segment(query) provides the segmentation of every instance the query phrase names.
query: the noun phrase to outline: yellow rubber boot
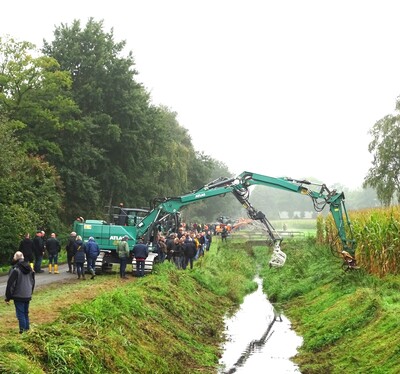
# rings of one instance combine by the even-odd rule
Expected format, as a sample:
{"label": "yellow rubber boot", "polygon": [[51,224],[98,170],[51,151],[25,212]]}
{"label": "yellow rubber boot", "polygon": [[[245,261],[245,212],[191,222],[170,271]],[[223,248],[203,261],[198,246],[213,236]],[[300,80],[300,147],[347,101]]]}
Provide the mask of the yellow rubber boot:
{"label": "yellow rubber boot", "polygon": [[59,274],[58,269],[58,264],[55,264],[54,267],[54,274]]}
{"label": "yellow rubber boot", "polygon": [[53,265],[49,264],[49,273],[52,273],[52,266]]}

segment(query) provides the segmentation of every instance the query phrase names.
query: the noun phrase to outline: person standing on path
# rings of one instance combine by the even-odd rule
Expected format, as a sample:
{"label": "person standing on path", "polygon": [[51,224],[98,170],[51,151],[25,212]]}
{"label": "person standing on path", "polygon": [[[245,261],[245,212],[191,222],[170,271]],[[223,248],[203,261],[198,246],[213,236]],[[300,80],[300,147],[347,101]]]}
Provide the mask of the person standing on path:
{"label": "person standing on path", "polygon": [[34,265],[34,269],[35,273],[41,273],[45,272],[41,269],[44,252],[45,252],[44,243],[42,231],[38,230],[34,239],[33,240],[33,251],[35,259]]}
{"label": "person standing on path", "polygon": [[34,266],[33,244],[33,240],[30,237],[30,233],[26,233],[23,240],[20,242],[19,247],[19,251],[22,252],[25,261],[29,263],[33,270]]}
{"label": "person standing on path", "polygon": [[87,266],[88,272],[92,274],[90,279],[94,279],[96,274],[95,275],[95,270],[96,260],[100,253],[100,249],[98,245],[94,239],[95,238],[91,236],[86,244],[86,248]]}
{"label": "person standing on path", "polygon": [[147,245],[143,243],[143,239],[139,239],[138,243],[134,245],[133,250],[133,256],[135,257],[136,261],[136,276],[139,277],[143,277],[144,275],[145,261],[148,256],[148,247]]}
{"label": "person standing on path", "polygon": [[58,269],[58,255],[61,249],[61,247],[60,243],[56,237],[56,233],[51,233],[51,235],[49,239],[47,239],[46,244],[46,249],[48,253],[49,267],[49,273],[52,273],[52,265],[54,265],[54,274],[59,274]]}
{"label": "person standing on path", "polygon": [[29,312],[29,306],[35,285],[35,274],[29,263],[25,261],[22,252],[18,251],[14,255],[13,259],[15,266],[11,269],[7,283],[5,295],[5,302],[8,304],[10,300],[14,300],[16,314],[19,324],[19,334],[30,329]]}
{"label": "person standing on path", "polygon": [[71,232],[68,242],[65,248],[66,250],[67,256],[67,260],[68,268],[67,272],[75,274],[75,265],[74,256],[77,248],[76,241],[76,236],[77,236],[76,232]]}
{"label": "person standing on path", "polygon": [[127,242],[129,238],[125,235],[119,242],[117,246],[117,253],[119,258],[120,266],[120,278],[125,279],[127,279],[126,272],[126,268],[130,253],[128,242]]}
{"label": "person standing on path", "polygon": [[87,279],[85,277],[84,263],[86,259],[85,246],[80,235],[78,235],[77,234],[75,243],[77,247],[76,249],[75,256],[75,261],[76,271],[79,279],[82,277],[83,280]]}

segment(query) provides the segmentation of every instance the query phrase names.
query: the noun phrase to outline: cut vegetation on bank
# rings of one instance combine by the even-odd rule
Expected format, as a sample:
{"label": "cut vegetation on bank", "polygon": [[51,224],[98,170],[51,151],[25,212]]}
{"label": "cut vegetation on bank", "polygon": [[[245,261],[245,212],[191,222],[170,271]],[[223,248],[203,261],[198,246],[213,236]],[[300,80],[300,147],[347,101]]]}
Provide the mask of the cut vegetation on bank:
{"label": "cut vegetation on bank", "polygon": [[[398,322],[400,311],[400,278],[396,276],[388,276],[382,279],[368,274],[362,270],[343,272],[340,268],[341,260],[334,257],[326,246],[316,246],[313,240],[287,242],[284,248],[289,257],[284,267],[279,269],[271,269],[264,267],[262,274],[264,287],[269,299],[282,309],[291,321],[297,333],[303,337],[304,343],[294,361],[300,365],[300,369],[303,374],[318,373],[373,373],[396,374],[400,372],[400,326]],[[264,259],[262,251],[256,250],[257,258]]]}

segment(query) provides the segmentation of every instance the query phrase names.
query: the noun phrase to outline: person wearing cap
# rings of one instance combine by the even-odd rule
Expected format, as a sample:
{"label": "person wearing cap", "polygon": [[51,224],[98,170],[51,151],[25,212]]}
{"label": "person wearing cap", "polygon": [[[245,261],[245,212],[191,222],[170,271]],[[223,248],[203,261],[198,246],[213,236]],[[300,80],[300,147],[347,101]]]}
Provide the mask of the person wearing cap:
{"label": "person wearing cap", "polygon": [[117,245],[117,253],[119,258],[120,266],[120,278],[123,279],[127,279],[126,272],[126,268],[128,260],[130,255],[130,251],[128,241],[129,237],[126,235],[121,238]]}
{"label": "person wearing cap", "polygon": [[75,274],[75,263],[74,258],[77,248],[76,239],[77,235],[76,232],[71,232],[71,233],[65,248],[66,250],[67,256],[67,260],[68,268],[67,272]]}
{"label": "person wearing cap", "polygon": [[29,312],[29,306],[35,285],[35,274],[29,263],[24,260],[23,252],[18,251],[14,254],[13,261],[15,264],[11,270],[8,278],[5,295],[5,302],[8,304],[10,300],[14,300],[16,314],[19,324],[19,332],[22,333],[30,329]]}

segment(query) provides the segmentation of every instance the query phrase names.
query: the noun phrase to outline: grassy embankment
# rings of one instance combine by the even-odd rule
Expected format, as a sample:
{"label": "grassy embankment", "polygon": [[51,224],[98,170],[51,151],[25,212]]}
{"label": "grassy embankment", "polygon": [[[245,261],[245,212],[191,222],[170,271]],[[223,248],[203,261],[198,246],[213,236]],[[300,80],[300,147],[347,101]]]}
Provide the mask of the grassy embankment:
{"label": "grassy embankment", "polygon": [[[369,275],[360,269],[344,273],[340,268],[341,260],[332,256],[329,249],[315,245],[312,239],[286,242],[283,248],[288,255],[287,261],[284,267],[271,269],[265,266],[262,272],[265,291],[276,306],[281,308],[292,322],[295,329],[304,339],[304,344],[294,361],[299,364],[302,373],[375,373],[394,374],[400,372],[400,326],[399,322],[400,306],[400,277],[392,275],[381,278]],[[265,257],[256,249],[256,256],[261,260]]]}
{"label": "grassy embankment", "polygon": [[111,373],[174,373],[215,372],[223,326],[223,316],[233,303],[239,303],[246,292],[256,287],[252,280],[256,270],[256,263],[261,263],[265,290],[269,297],[291,320],[295,329],[305,340],[296,359],[302,373],[400,373],[400,325],[398,321],[400,293],[400,277],[392,275],[381,278],[369,275],[360,270],[343,273],[341,269],[341,260],[333,256],[327,247],[317,246],[313,238],[285,240],[282,247],[289,256],[284,268],[268,268],[269,256],[265,256],[266,247],[254,247],[257,261],[248,261],[248,253],[253,251],[243,251],[243,244],[236,244],[232,242],[217,249],[217,245],[201,260],[196,262],[194,271],[177,271],[169,264],[159,265],[153,275],[138,280],[133,278],[122,283],[117,275],[97,277],[95,281],[77,282],[44,288],[35,292],[31,307],[32,332],[18,336],[13,307],[0,306],[0,373]]}
{"label": "grassy embankment", "polygon": [[172,264],[166,263],[155,266],[154,273],[144,278],[121,281],[118,275],[97,276],[95,280],[75,281],[63,284],[58,283],[37,290],[34,294],[30,309],[32,327],[30,332],[19,335],[13,305],[0,304],[0,373],[192,373],[196,372],[213,373],[218,362],[223,329],[223,317],[233,304],[239,304],[246,293],[256,288],[253,278],[256,272],[256,263],[248,260],[248,255],[241,245],[239,251],[217,241],[203,259],[196,261],[194,270],[178,271]]}

